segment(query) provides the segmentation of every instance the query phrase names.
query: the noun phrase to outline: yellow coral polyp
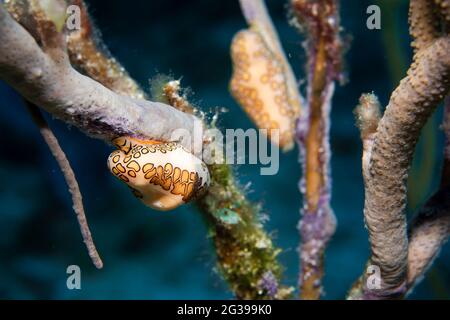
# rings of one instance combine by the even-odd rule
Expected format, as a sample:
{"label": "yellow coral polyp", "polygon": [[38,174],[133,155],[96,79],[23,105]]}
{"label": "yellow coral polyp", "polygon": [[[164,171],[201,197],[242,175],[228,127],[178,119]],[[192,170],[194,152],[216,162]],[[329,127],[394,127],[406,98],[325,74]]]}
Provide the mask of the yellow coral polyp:
{"label": "yellow coral polyp", "polygon": [[145,141],[128,137],[119,137],[112,142],[119,148],[110,154],[108,161],[108,167],[111,173],[130,187],[134,195],[146,205],[154,209],[164,211],[171,210],[197,197],[209,184],[210,180],[209,171],[203,162],[178,144],[173,142],[165,143],[151,140]]}
{"label": "yellow coral polyp", "polygon": [[279,54],[273,52],[260,34],[256,31],[250,29],[241,31],[234,37],[231,47],[231,54],[233,66],[233,73],[230,85],[230,90],[233,96],[259,128],[268,130],[269,136],[272,129],[279,129],[279,146],[286,151],[292,148],[294,141],[295,124],[300,112],[300,99],[289,86],[288,71],[283,59]]}

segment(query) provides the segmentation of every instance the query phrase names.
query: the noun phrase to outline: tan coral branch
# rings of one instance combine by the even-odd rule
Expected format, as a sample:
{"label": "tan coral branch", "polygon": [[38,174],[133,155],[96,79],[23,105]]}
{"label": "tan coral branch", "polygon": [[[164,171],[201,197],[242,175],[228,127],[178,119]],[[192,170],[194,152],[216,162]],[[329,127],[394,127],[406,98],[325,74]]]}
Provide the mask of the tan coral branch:
{"label": "tan coral branch", "polygon": [[370,263],[381,268],[382,286],[381,290],[369,292],[373,294],[383,296],[394,296],[405,291],[408,243],[406,232],[405,206],[406,202],[406,183],[414,149],[423,125],[450,88],[450,57],[448,53],[450,49],[450,40],[447,36],[433,42],[433,44],[419,52],[407,75],[393,93],[384,115],[379,124],[373,148],[369,171],[369,178],[366,184],[366,196],[364,213],[372,250]]}

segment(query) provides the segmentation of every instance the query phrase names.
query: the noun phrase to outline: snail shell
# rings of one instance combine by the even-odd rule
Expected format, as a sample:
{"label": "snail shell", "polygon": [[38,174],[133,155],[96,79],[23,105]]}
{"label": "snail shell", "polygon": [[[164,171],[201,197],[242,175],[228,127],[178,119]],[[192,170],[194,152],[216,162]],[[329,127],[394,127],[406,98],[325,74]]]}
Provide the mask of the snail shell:
{"label": "snail shell", "polygon": [[112,174],[128,185],[135,196],[148,206],[154,209],[164,211],[170,210],[188,202],[202,193],[209,184],[210,180],[209,172],[205,164],[199,159],[175,142],[164,143],[156,141],[148,141],[127,137],[121,137],[112,141],[119,149],[110,154],[108,161],[108,167]]}
{"label": "snail shell", "polygon": [[233,73],[230,85],[230,92],[248,115],[258,127],[269,131],[273,129],[278,129],[280,134],[279,146],[284,150],[290,150],[294,144],[294,134],[295,124],[300,112],[300,98],[295,83],[290,82],[290,67],[285,64],[280,56],[276,54],[264,40],[261,34],[256,31],[249,29],[240,31],[234,38],[231,47],[231,53],[233,68]]}

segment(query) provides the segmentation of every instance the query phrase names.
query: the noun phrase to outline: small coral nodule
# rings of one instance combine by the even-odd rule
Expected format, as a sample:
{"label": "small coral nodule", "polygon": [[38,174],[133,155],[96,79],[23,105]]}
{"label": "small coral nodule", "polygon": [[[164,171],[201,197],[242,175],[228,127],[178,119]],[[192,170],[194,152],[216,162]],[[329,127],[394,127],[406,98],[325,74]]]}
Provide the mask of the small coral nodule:
{"label": "small coral nodule", "polygon": [[364,94],[360,97],[359,104],[354,111],[355,116],[357,125],[360,129],[362,138],[364,139],[370,134],[375,133],[379,122],[381,118],[381,108],[380,104],[376,95],[372,93],[368,94]]}
{"label": "small coral nodule", "polygon": [[108,166],[112,174],[128,185],[131,189],[134,195],[146,205],[154,209],[164,211],[171,210],[199,196],[206,188],[210,182],[209,172],[205,164],[198,158],[186,150],[180,145],[174,142],[167,143],[149,140],[141,140],[129,137],[119,137],[112,141],[119,149],[111,153],[108,159]]}

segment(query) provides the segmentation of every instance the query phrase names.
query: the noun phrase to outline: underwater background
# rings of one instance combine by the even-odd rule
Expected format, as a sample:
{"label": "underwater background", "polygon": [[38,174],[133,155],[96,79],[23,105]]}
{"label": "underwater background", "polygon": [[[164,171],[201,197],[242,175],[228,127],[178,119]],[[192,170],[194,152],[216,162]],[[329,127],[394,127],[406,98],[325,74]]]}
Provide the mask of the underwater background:
{"label": "underwater background", "polygon": [[[16,92],[0,81],[0,297],[4,299],[229,299],[233,296],[215,269],[214,252],[208,239],[206,227],[194,205],[187,205],[170,212],[156,212],[142,205],[127,188],[108,172],[106,160],[112,148],[46,115],[49,122],[74,168],[83,196],[86,212],[93,236],[105,264],[103,270],[97,270],[91,263],[84,246],[66,185],[53,158]],[[109,50],[148,92],[150,78],[162,73],[182,79],[182,85],[190,88],[192,101],[207,112],[224,106],[229,112],[220,115],[220,128],[250,128],[254,126],[228,93],[228,83],[231,76],[230,43],[234,34],[246,26],[237,0],[216,1],[206,0],[135,0],[123,1],[89,0],[87,4]],[[333,187],[332,205],[338,220],[338,227],[326,253],[325,299],[343,299],[352,282],[362,273],[369,254],[368,239],[363,220],[363,185],[360,160],[361,143],[352,112],[361,93],[375,91],[383,105],[387,104],[390,93],[405,73],[411,58],[407,21],[408,0],[341,0],[341,17],[350,48],[345,58],[349,82],[344,86],[338,86],[333,101],[331,136]],[[276,244],[284,249],[279,258],[286,268],[284,282],[293,286],[297,284],[298,263],[297,248],[299,240],[297,228],[301,198],[297,185],[301,174],[297,150],[280,156],[280,172],[273,176],[259,176],[259,165],[236,166],[240,182],[244,185],[251,182],[249,198],[261,202],[270,219],[265,226],[273,235]],[[409,197],[410,215],[435,190],[442,158],[443,133],[438,129],[443,108],[439,108],[424,131],[417,149]],[[304,72],[305,57],[301,46],[303,38],[288,23],[287,0],[265,0],[296,74],[300,80]],[[448,299],[450,295],[450,246],[446,245],[425,278],[409,298],[417,299]],[[382,12],[382,30],[366,29],[366,8],[372,4],[380,5]],[[68,290],[66,286],[66,267],[73,264],[80,265],[82,274],[81,290]]]}

